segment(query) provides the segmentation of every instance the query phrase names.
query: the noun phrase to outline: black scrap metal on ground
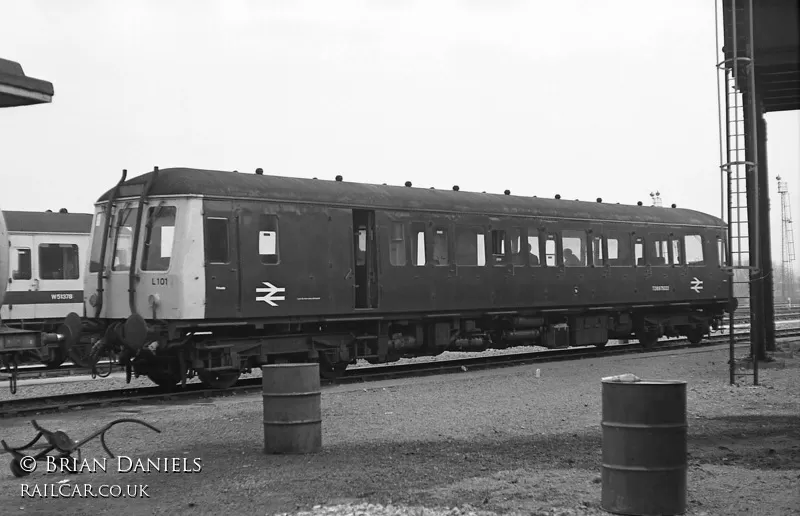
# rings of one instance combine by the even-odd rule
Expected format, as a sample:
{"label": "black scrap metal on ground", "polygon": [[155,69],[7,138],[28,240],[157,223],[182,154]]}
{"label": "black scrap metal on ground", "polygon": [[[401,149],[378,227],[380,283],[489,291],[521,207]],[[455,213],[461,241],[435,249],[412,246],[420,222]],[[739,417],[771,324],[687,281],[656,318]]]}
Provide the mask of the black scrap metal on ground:
{"label": "black scrap metal on ground", "polygon": [[[148,423],[134,418],[122,418],[111,422],[82,440],[78,441],[73,440],[62,430],[50,431],[40,426],[35,419],[30,422],[38,432],[34,439],[25,445],[17,448],[10,448],[4,440],[0,440],[5,451],[11,454],[13,458],[10,464],[10,468],[15,477],[23,477],[29,475],[31,471],[26,470],[22,465],[22,460],[27,456],[22,451],[32,449],[37,441],[43,437],[48,441],[48,447],[32,457],[37,462],[46,462],[49,457],[48,453],[54,450],[58,451],[57,458],[60,460],[67,457],[71,457],[74,452],[78,452],[78,463],[82,457],[80,449],[86,443],[99,436],[102,446],[112,459],[116,455],[110,451],[105,442],[105,435],[108,430],[119,423],[136,423],[145,426],[158,433],[162,432]],[[80,472],[80,468],[75,472],[69,466],[69,460],[66,466],[60,466],[60,470],[76,473]]]}

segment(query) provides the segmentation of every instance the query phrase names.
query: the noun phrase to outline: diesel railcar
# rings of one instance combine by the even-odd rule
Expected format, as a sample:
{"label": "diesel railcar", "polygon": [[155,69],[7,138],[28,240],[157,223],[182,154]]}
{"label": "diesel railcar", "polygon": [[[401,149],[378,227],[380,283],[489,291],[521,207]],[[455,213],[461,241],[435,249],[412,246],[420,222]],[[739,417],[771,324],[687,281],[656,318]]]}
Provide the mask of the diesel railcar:
{"label": "diesel railcar", "polygon": [[60,329],[69,347],[80,347],[92,356],[113,350],[130,375],[146,375],[159,385],[174,385],[194,376],[214,387],[230,386],[249,369],[277,361],[318,361],[325,375],[336,375],[360,358],[375,364],[451,350],[470,351],[525,345],[550,347],[605,345],[609,339],[634,338],[650,346],[662,336],[685,336],[698,343],[731,307],[725,263],[726,227],[721,219],[692,210],[563,200],[458,191],[354,183],[337,180],[304,179],[245,173],[181,168],[156,170],[121,182],[99,198],[94,215],[90,259],[84,274],[86,318],[77,312],[70,314]]}
{"label": "diesel railcar", "polygon": [[[72,312],[83,314],[83,282],[81,277],[88,253],[92,214],[60,212],[4,211],[8,245],[8,273],[5,277],[7,290],[0,312],[0,318],[8,327],[47,332],[55,332],[66,316]],[[53,345],[43,349],[20,354],[19,359],[29,361],[40,361],[46,365],[53,367],[60,365],[66,358],[63,346]],[[78,361],[83,357],[75,356]]]}

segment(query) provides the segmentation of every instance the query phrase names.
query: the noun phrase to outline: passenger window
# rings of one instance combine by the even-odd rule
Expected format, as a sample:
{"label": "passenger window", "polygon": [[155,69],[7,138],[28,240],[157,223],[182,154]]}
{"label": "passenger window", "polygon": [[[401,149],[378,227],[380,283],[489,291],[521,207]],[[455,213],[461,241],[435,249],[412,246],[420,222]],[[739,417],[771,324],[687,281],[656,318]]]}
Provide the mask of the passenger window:
{"label": "passenger window", "polygon": [[481,266],[485,265],[485,237],[482,229],[473,227],[464,227],[456,226],[456,248],[455,263],[462,266]]}
{"label": "passenger window", "polygon": [[514,267],[523,267],[525,264],[525,256],[521,251],[522,233],[520,228],[513,228],[508,232],[509,236],[511,262]]}
{"label": "passenger window", "polygon": [[532,266],[540,266],[540,261],[539,256],[540,252],[539,243],[538,230],[533,228],[529,228],[527,237],[528,245],[529,264]]}
{"label": "passenger window", "polygon": [[17,248],[11,254],[12,261],[11,266],[13,280],[31,280],[32,278],[31,248]]}
{"label": "passenger window", "polygon": [[491,251],[493,264],[498,265],[502,265],[504,261],[505,249],[505,230],[491,230],[492,242],[492,247]]}
{"label": "passenger window", "polygon": [[278,223],[277,216],[270,214],[265,214],[261,213],[259,223],[259,253],[262,264],[279,264],[278,239]]}
{"label": "passenger window", "polygon": [[402,222],[391,222],[390,245],[390,264],[393,266],[406,266],[405,238],[404,231],[405,227]]}
{"label": "passenger window", "polygon": [[43,280],[70,280],[79,278],[78,246],[73,244],[55,244],[41,244],[38,249],[39,257],[39,278]]}
{"label": "passenger window", "polygon": [[355,252],[356,256],[355,263],[360,266],[366,264],[366,247],[367,231],[365,226],[359,226],[356,236],[356,248]]}
{"label": "passenger window", "polygon": [[208,217],[206,221],[207,228],[205,245],[207,262],[221,264],[229,262],[229,246],[228,219],[224,218]]}
{"label": "passenger window", "polygon": [[[718,236],[717,238],[717,242],[718,262],[720,267],[725,267],[727,264],[727,254],[726,250],[725,241],[723,238]],[[692,263],[688,261],[688,252],[687,255],[687,263]]]}
{"label": "passenger window", "polygon": [[104,221],[105,223],[105,214],[101,212],[96,214],[94,221],[94,228],[92,232],[91,239],[90,264],[90,272],[97,272],[101,270],[100,255],[102,251],[103,237],[105,230]]}
{"label": "passenger window", "polygon": [[562,254],[565,267],[575,267],[586,266],[586,235],[584,231],[567,230],[562,231]]}
{"label": "passenger window", "polygon": [[[606,237],[607,253],[607,261],[610,266],[630,266],[635,265],[631,251],[630,238],[628,234],[614,232],[610,232]],[[641,256],[641,244],[639,244],[639,253]]]}
{"label": "passenger window", "polygon": [[[684,236],[685,263],[688,265],[701,265],[705,263],[704,260],[703,244],[702,237],[696,234]],[[721,240],[718,240],[718,248],[723,249],[720,245]]]}
{"label": "passenger window", "polygon": [[682,260],[682,244],[680,238],[672,236],[671,241],[672,247],[671,260],[672,265],[679,265],[684,263]]}
{"label": "passenger window", "polygon": [[602,236],[595,236],[592,240],[593,265],[600,266],[604,264],[603,252],[603,240]]}
{"label": "passenger window", "polygon": [[448,230],[445,228],[437,228],[434,232],[433,264],[438,266],[449,265],[449,253]]}
{"label": "passenger window", "polygon": [[145,271],[165,271],[169,269],[173,244],[176,215],[176,208],[172,206],[151,207],[148,211],[148,217],[146,225],[141,268]]}
{"label": "passenger window", "polygon": [[127,208],[122,210],[118,213],[116,226],[112,267],[112,271],[128,271],[131,266],[133,240],[136,222],[138,218],[138,208]]}
{"label": "passenger window", "polygon": [[635,262],[637,266],[641,266],[645,265],[644,256],[644,239],[641,237],[636,237],[635,242],[635,258],[636,262]]}
{"label": "passenger window", "polygon": [[545,257],[547,266],[557,266],[558,262],[557,254],[556,235],[551,233],[547,235],[545,243]]}
{"label": "passenger window", "polygon": [[652,237],[647,258],[647,263],[653,266],[665,266],[669,264],[669,239],[666,235],[660,234],[656,234]]}
{"label": "passenger window", "polygon": [[412,223],[412,265],[417,266],[424,266],[426,263],[426,248],[424,224],[420,223]]}

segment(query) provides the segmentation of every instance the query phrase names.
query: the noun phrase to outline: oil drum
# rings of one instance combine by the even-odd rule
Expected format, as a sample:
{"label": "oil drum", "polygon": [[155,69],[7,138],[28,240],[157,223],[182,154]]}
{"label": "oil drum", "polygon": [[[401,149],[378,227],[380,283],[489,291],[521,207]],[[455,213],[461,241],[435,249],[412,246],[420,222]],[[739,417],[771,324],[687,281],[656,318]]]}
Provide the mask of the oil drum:
{"label": "oil drum", "polygon": [[296,453],[312,453],[320,450],[322,441],[319,366],[316,362],[306,364],[278,364],[262,366],[262,375],[264,422],[264,451],[269,454]]}
{"label": "oil drum", "polygon": [[686,509],[687,487],[687,448],[686,381],[653,380],[621,381],[615,378],[602,380],[602,486],[601,507],[608,512],[630,515],[666,515],[683,514]]}

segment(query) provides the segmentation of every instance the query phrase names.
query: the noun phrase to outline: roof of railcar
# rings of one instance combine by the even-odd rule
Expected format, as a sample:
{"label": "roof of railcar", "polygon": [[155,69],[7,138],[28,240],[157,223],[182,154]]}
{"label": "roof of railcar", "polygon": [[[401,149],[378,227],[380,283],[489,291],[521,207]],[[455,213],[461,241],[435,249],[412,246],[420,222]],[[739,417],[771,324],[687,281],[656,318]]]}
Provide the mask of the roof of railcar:
{"label": "roof of railcar", "polygon": [[75,213],[41,212],[13,211],[3,211],[5,218],[8,232],[31,233],[69,233],[90,234],[93,214]]}
{"label": "roof of railcar", "polygon": [[[160,169],[150,191],[151,196],[173,196],[195,195],[211,198],[234,198],[268,200],[276,202],[298,202],[392,210],[444,211],[506,216],[527,216],[628,221],[633,222],[712,226],[725,225],[721,219],[695,210],[626,205],[497,194],[324,180],[185,168]],[[138,197],[142,185],[154,174],[149,172],[124,182],[118,198]],[[98,203],[106,201],[111,197],[112,188],[98,199]]]}

